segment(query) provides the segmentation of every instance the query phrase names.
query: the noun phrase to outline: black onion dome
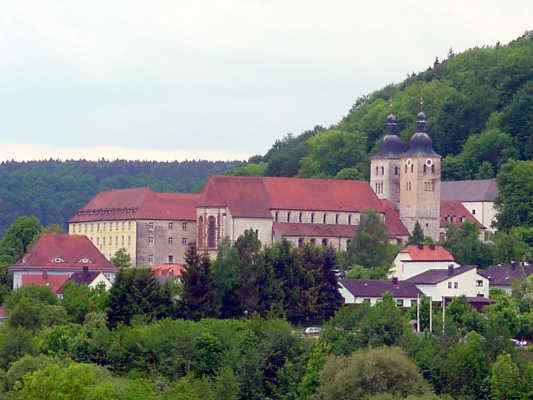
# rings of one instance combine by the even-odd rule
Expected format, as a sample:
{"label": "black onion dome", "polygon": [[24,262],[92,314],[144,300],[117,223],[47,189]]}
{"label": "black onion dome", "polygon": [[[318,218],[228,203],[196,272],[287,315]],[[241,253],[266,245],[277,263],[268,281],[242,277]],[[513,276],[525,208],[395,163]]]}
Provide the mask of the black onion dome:
{"label": "black onion dome", "polygon": [[421,112],[417,114],[416,130],[412,137],[411,137],[408,150],[406,151],[406,155],[417,155],[434,156],[439,155],[433,150],[432,140],[430,136],[426,133],[426,117],[425,113]]}
{"label": "black onion dome", "polygon": [[404,152],[406,147],[402,140],[395,134],[396,132],[397,120],[395,115],[391,113],[387,117],[386,122],[386,126],[387,134],[383,138],[379,148],[378,152],[370,158],[376,159],[383,158],[399,158]]}

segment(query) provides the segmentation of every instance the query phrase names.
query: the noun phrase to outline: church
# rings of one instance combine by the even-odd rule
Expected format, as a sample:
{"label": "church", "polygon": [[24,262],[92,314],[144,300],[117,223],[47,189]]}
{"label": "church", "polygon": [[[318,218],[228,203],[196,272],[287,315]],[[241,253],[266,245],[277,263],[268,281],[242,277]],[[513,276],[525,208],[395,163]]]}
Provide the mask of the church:
{"label": "church", "polygon": [[[482,231],[487,226],[468,209],[469,205],[459,198],[455,189],[460,182],[441,185],[441,156],[434,151],[431,138],[426,131],[426,115],[421,111],[417,116],[416,128],[408,144],[404,143],[397,134],[397,119],[392,113],[385,122],[387,131],[376,154],[371,157],[370,182],[348,180],[234,176],[210,176],[201,193],[195,195],[155,194],[149,188],[114,190],[98,194],[69,220],[69,232],[73,234],[85,234],[108,258],[124,243],[134,265],[151,265],[181,263],[188,244],[195,242],[198,248],[214,256],[223,238],[234,241],[248,229],[254,230],[264,246],[285,238],[298,247],[307,243],[333,247],[339,250],[345,250],[350,240],[354,237],[363,214],[370,210],[376,211],[385,223],[391,243],[405,243],[417,222],[421,225],[425,235],[435,240],[444,239],[447,224],[460,224],[467,220],[478,225]],[[442,187],[456,195],[443,201]]]}

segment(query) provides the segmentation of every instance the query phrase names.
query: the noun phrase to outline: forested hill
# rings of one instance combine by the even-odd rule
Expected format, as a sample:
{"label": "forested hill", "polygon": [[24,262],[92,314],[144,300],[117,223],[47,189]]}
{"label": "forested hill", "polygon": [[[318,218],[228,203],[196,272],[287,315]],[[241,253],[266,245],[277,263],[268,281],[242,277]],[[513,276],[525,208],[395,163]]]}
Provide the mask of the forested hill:
{"label": "forested hill", "polygon": [[54,223],[64,224],[78,208],[85,204],[98,191],[114,188],[122,188],[142,186],[148,186],[157,191],[168,191],[185,192],[199,190],[208,175],[215,174],[223,174],[240,163],[238,162],[187,161],[179,162],[115,161],[59,161],[51,160],[49,161],[14,162],[0,163],[0,236],[7,226],[19,215],[35,215],[46,225]]}
{"label": "forested hill", "polygon": [[234,174],[262,174],[270,176],[336,177],[343,178],[367,178],[368,156],[376,147],[376,143],[383,135],[386,115],[392,111],[398,116],[400,135],[407,140],[413,132],[420,99],[423,98],[423,109],[428,116],[429,132],[433,138],[435,148],[444,158],[444,179],[464,179],[493,177],[508,158],[533,159],[533,33],[530,32],[508,44],[471,49],[456,55],[451,50],[445,60],[435,60],[432,66],[425,71],[408,76],[402,83],[389,85],[357,100],[346,116],[338,123],[328,128],[317,127],[298,136],[289,135],[275,143],[265,156],[254,156],[246,166],[240,166]]}

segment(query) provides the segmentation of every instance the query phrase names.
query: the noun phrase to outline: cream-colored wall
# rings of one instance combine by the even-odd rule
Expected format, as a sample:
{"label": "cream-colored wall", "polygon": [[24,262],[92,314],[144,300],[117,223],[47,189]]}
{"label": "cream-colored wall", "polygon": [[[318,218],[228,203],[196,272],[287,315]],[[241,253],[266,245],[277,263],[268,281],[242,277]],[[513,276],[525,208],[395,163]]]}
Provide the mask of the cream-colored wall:
{"label": "cream-colored wall", "polygon": [[108,221],[86,222],[73,223],[69,224],[69,234],[86,235],[91,241],[100,251],[104,256],[110,260],[119,249],[124,248],[130,256],[133,264],[135,264],[136,254],[136,233],[137,235],[136,221],[132,220],[122,221]]}
{"label": "cream-colored wall", "polygon": [[469,210],[473,215],[479,223],[480,222],[489,232],[495,232],[495,228],[491,225],[496,222],[497,211],[496,211],[494,202],[462,202],[463,206]]}
{"label": "cream-colored wall", "polygon": [[392,269],[389,273],[389,277],[396,277],[400,280],[405,280],[411,277],[433,269],[438,269],[440,270],[447,269],[450,264],[454,265],[454,268],[459,267],[459,264],[450,261],[416,262],[412,262],[410,255],[403,253],[399,253],[394,260]]}
{"label": "cream-colored wall", "polygon": [[[326,224],[336,224],[336,217],[338,214],[338,224],[346,225],[349,224],[351,215],[351,225],[358,225],[360,221],[360,213],[356,212],[316,211],[292,210],[271,210],[273,222],[286,223],[300,223],[299,216],[300,212],[302,215],[302,223],[311,224],[311,215],[314,214],[314,224],[324,224],[324,214],[326,214]],[[278,216],[278,220],[276,221],[276,212]]]}
{"label": "cream-colored wall", "polygon": [[95,289],[102,284],[106,291],[108,291],[112,288],[112,283],[105,277],[103,273],[100,273],[95,279],[95,280],[89,284],[90,289]]}
{"label": "cream-colored wall", "polygon": [[[443,297],[456,297],[460,296],[475,297],[482,293],[484,297],[489,297],[489,283],[488,279],[478,274],[475,268],[462,274],[452,277],[434,285],[416,285],[424,294],[424,295],[432,297],[434,301],[439,301]],[[477,280],[483,281],[483,287],[477,287]],[[448,283],[450,282],[452,287],[448,289]],[[456,283],[458,284],[458,289],[453,285]]]}
{"label": "cream-colored wall", "polygon": [[231,232],[231,240],[236,241],[239,236],[243,235],[246,230],[252,230],[257,231],[259,240],[260,240],[263,246],[268,246],[272,244],[272,227],[273,223],[272,219],[254,218],[231,218],[229,231]]}
{"label": "cream-colored wall", "polygon": [[290,242],[296,247],[298,247],[298,242],[300,238],[304,239],[304,244],[312,243],[311,242],[312,239],[315,239],[315,245],[322,245],[322,239],[328,239],[328,245],[332,247],[336,250],[346,250],[348,240],[351,240],[347,238],[319,237],[321,236],[310,237],[304,236],[306,237],[286,236],[274,235],[274,241],[279,241],[284,238]]}
{"label": "cream-colored wall", "polygon": [[380,199],[386,199],[391,201],[398,206],[400,198],[400,174],[395,174],[395,168],[401,166],[400,159],[371,159],[370,184],[372,189]]}

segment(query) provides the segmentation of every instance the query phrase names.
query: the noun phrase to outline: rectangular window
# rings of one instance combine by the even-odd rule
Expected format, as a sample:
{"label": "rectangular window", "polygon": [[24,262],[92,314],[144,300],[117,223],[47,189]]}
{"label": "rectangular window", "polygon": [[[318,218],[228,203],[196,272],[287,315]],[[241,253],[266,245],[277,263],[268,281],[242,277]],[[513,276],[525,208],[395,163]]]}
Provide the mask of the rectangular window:
{"label": "rectangular window", "polygon": [[173,222],[169,222],[168,225],[168,229],[171,230],[173,229]]}
{"label": "rectangular window", "polygon": [[304,239],[303,238],[299,238],[298,241],[298,247],[303,247],[304,243]]}
{"label": "rectangular window", "polygon": [[103,237],[103,246],[107,245],[106,244],[106,237]]}
{"label": "rectangular window", "polygon": [[183,224],[182,222],[182,229],[183,231],[187,231],[188,227],[188,225],[185,221]]}
{"label": "rectangular window", "polygon": [[121,245],[124,246],[125,242],[124,237],[123,235],[121,238]]}
{"label": "rectangular window", "polygon": [[154,230],[154,222],[149,222],[148,225],[149,230]]}
{"label": "rectangular window", "polygon": [[131,245],[131,236],[128,236],[128,245]]}
{"label": "rectangular window", "polygon": [[477,287],[483,287],[483,280],[477,280]]}
{"label": "rectangular window", "polygon": [[117,235],[115,238],[115,244],[117,247],[119,242],[119,238]]}
{"label": "rectangular window", "polygon": [[448,282],[448,288],[451,289],[452,287],[452,282]]}
{"label": "rectangular window", "polygon": [[149,236],[148,239],[148,244],[150,245],[154,245],[154,243],[155,241],[153,236]]}
{"label": "rectangular window", "polygon": [[98,223],[97,226],[97,232],[101,231],[100,230],[100,223]]}
{"label": "rectangular window", "polygon": [[400,307],[403,307],[404,305],[404,300],[402,299],[396,299],[396,305]]}
{"label": "rectangular window", "polygon": [[454,282],[454,288],[457,289],[458,289],[458,282]]}
{"label": "rectangular window", "polygon": [[173,238],[174,237],[170,236],[168,238],[168,244],[171,245],[173,244]]}
{"label": "rectangular window", "polygon": [[153,265],[154,261],[154,257],[153,255],[149,255],[148,258],[148,263],[151,265]]}
{"label": "rectangular window", "polygon": [[187,238],[182,238],[182,245],[187,245],[188,241]]}
{"label": "rectangular window", "polygon": [[168,258],[168,262],[169,264],[173,264],[174,260],[173,255],[169,255]]}
{"label": "rectangular window", "polygon": [[363,298],[363,303],[370,304],[371,301],[370,298],[365,298],[364,300]]}

